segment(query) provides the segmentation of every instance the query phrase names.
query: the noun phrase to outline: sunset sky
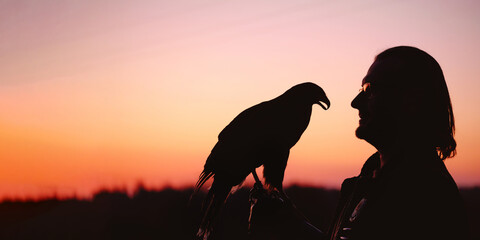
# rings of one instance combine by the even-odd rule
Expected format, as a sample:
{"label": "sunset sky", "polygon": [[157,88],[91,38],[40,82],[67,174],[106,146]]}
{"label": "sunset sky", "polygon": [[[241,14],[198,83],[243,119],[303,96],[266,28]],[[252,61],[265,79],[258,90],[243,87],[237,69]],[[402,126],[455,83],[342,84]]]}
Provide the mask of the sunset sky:
{"label": "sunset sky", "polygon": [[51,195],[88,197],[102,187],[132,190],[140,181],[150,188],[192,186],[196,180],[219,132],[241,111],[257,103],[274,98],[295,84],[310,81],[322,86],[332,103],[332,108],[326,111],[315,105],[310,125],[291,153],[285,179],[286,185],[296,183],[338,188],[344,178],[358,174],[363,162],[375,149],[353,135],[358,122],[358,112],[350,106],[375,55],[388,48],[399,45],[413,45],[430,53],[442,66],[451,95],[456,121],[457,157],[446,160],[447,167],[460,186],[480,185],[480,1],[396,1],[374,0],[361,1],[291,0],[130,1],[126,0],[74,1],[48,0],[0,0],[0,199],[7,197],[21,198]]}

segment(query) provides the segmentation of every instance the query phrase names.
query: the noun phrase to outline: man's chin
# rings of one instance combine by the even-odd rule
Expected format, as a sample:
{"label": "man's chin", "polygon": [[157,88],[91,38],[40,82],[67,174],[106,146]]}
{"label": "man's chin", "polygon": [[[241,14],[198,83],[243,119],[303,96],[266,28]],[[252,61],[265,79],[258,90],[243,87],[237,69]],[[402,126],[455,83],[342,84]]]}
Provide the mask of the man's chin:
{"label": "man's chin", "polygon": [[367,130],[365,126],[360,125],[356,130],[355,133],[356,137],[360,139],[366,139],[367,135]]}

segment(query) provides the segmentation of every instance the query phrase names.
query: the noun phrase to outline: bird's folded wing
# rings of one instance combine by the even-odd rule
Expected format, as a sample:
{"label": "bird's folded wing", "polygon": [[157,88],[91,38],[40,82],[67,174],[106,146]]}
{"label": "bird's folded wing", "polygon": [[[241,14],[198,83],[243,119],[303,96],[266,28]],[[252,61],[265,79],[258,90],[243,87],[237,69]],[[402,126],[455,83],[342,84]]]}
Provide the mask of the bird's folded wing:
{"label": "bird's folded wing", "polygon": [[237,142],[248,141],[248,142],[265,140],[265,138],[274,138],[276,134],[273,126],[277,125],[277,122],[281,109],[277,109],[274,103],[267,101],[251,107],[243,111],[226,126],[218,136],[219,141],[228,141],[232,140]]}

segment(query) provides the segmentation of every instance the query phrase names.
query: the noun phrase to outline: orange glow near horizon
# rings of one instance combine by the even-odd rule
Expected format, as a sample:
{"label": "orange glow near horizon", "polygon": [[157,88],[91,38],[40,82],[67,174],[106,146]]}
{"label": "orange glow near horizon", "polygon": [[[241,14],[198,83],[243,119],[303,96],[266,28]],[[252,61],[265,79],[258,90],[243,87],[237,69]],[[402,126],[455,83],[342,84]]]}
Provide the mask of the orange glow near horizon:
{"label": "orange glow near horizon", "polygon": [[298,1],[181,1],[159,1],[136,3],[129,1],[67,2],[54,0],[46,2],[24,1],[6,1],[0,9],[0,159],[0,198],[36,198],[50,195],[88,197],[101,188],[133,190],[140,182],[150,188],[193,186],[220,131],[241,111],[257,103],[274,98],[295,84],[311,81],[323,87],[333,105],[327,112],[315,105],[310,125],[298,143],[292,150],[286,173],[285,185],[296,183],[339,188],[343,179],[358,174],[363,163],[374,150],[370,145],[355,138],[354,132],[358,122],[358,112],[349,106],[374,56],[386,48],[398,45],[414,45],[430,53],[442,65],[452,99],[457,127],[458,156],[445,162],[459,186],[480,185],[480,155],[478,151],[480,135],[480,80],[480,52],[479,3],[467,0],[445,3],[430,0],[419,3],[372,0],[343,3],[306,0]]}

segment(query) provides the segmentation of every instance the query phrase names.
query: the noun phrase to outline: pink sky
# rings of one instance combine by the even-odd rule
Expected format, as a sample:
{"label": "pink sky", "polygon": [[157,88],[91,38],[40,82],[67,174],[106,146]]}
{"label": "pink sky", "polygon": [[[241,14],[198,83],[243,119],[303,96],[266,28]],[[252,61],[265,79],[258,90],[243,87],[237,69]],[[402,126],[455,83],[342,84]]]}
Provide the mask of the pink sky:
{"label": "pink sky", "polygon": [[21,197],[51,194],[88,196],[99,187],[124,187],[130,189],[142,180],[148,187],[188,186],[194,183],[219,133],[239,112],[257,103],[277,96],[296,83],[311,81],[323,87],[333,104],[327,112],[315,106],[310,126],[292,152],[286,174],[286,184],[299,183],[338,188],[343,179],[358,174],[364,160],[375,150],[369,145],[355,138],[354,131],[358,122],[358,112],[349,106],[374,56],[386,48],[398,45],[411,45],[419,47],[434,56],[443,68],[451,94],[457,126],[458,156],[445,162],[460,186],[480,185],[480,144],[480,90],[480,27],[480,4],[475,1],[334,1],[137,1],[3,1],[0,5],[0,158],[0,197]]}

